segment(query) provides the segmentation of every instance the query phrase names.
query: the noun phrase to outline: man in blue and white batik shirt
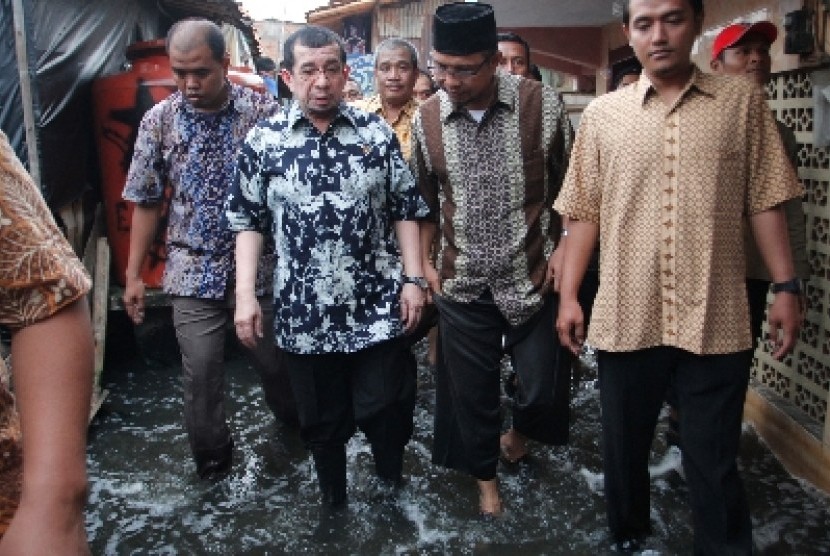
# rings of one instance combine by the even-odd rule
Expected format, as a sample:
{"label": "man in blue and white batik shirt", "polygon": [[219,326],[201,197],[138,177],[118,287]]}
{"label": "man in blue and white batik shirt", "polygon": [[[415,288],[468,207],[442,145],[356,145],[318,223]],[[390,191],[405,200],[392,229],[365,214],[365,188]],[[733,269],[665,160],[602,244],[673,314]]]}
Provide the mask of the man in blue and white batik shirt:
{"label": "man in blue and white batik shirt", "polygon": [[401,484],[403,451],[413,432],[416,362],[402,336],[417,326],[426,295],[419,254],[418,219],[428,213],[392,130],[382,119],[343,104],[342,91],[349,72],[341,38],[326,29],[307,25],[286,39],[283,77],[296,99],[286,111],[252,128],[240,152],[237,179],[226,206],[229,225],[236,232],[237,290],[235,323],[240,340],[247,345],[264,333],[254,288],[255,266],[264,234],[272,234],[276,243],[277,260],[274,277],[276,343],[285,351],[285,363],[297,401],[303,441],[312,453],[324,502],[337,507],[346,501],[346,443],[359,426],[371,445],[377,477],[393,485]]}

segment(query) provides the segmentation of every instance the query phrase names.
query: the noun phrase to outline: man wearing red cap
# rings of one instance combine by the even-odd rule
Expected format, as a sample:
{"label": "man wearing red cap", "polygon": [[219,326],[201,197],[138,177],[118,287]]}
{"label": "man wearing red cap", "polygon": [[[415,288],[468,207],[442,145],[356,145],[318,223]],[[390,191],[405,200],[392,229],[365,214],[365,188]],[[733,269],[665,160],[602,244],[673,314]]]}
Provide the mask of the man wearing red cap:
{"label": "man wearing red cap", "polygon": [[[713,72],[730,75],[744,75],[762,87],[769,82],[771,70],[770,47],[777,37],[777,30],[774,24],[767,21],[760,21],[752,24],[742,23],[730,25],[723,29],[714,40],[710,65]],[[771,283],[771,278],[747,226],[745,226],[745,247],[747,255],[747,286],[752,336],[757,339],[761,332],[767,296]],[[808,280],[810,273],[806,250],[806,229],[801,199],[793,198],[783,204],[787,222],[787,230],[796,273],[801,280]],[[781,122],[777,122],[780,136],[790,161],[796,171],[798,164],[798,146],[793,131]]]}

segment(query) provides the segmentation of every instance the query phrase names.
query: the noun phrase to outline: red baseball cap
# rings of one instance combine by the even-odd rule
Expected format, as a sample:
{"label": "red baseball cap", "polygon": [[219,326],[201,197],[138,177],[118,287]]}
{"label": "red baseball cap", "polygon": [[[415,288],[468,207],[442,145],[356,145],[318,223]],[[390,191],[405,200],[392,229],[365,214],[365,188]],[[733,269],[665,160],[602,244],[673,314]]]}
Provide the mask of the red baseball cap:
{"label": "red baseball cap", "polygon": [[741,23],[730,25],[723,29],[716,37],[713,42],[711,58],[716,59],[722,51],[733,46],[743,38],[747,34],[753,32],[757,33],[767,39],[771,45],[777,38],[777,29],[775,25],[768,21],[760,21],[752,24],[746,23]]}

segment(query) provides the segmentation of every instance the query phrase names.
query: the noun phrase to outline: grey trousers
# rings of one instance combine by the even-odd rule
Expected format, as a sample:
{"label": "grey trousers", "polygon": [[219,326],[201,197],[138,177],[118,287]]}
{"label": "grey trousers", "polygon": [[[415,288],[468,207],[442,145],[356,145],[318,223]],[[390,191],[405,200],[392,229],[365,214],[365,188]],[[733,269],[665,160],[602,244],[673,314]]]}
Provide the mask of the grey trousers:
{"label": "grey trousers", "polygon": [[[226,330],[233,318],[231,304],[225,300],[210,300],[175,296],[172,300],[173,320],[182,356],[184,409],[185,423],[191,450],[198,467],[204,461],[229,457],[232,441],[226,418],[224,390],[224,362]],[[261,298],[265,334],[254,350],[247,350],[252,363],[260,375],[267,404],[277,418],[289,424],[296,425],[297,415],[289,380],[282,364],[282,352],[273,344],[273,311],[270,299]]]}

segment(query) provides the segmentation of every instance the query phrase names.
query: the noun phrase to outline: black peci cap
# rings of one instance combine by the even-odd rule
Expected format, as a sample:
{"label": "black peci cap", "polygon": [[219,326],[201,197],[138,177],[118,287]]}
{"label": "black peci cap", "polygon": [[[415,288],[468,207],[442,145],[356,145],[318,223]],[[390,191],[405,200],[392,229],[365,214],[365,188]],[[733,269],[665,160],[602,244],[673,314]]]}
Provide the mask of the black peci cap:
{"label": "black peci cap", "polygon": [[489,4],[477,3],[457,2],[440,6],[436,9],[433,21],[433,47],[435,51],[445,54],[461,56],[498,49],[496,22],[493,8]]}

